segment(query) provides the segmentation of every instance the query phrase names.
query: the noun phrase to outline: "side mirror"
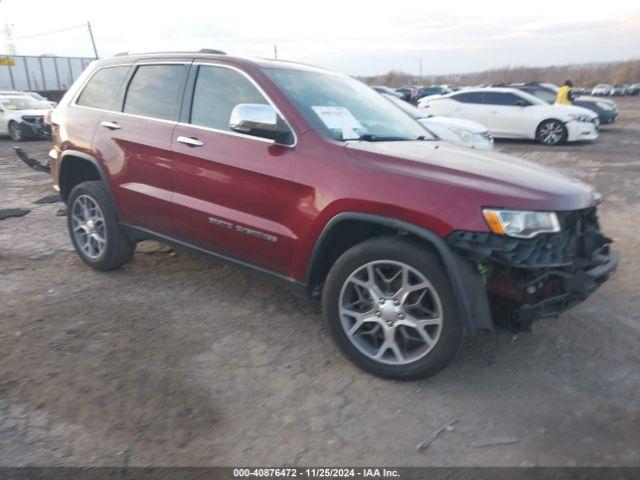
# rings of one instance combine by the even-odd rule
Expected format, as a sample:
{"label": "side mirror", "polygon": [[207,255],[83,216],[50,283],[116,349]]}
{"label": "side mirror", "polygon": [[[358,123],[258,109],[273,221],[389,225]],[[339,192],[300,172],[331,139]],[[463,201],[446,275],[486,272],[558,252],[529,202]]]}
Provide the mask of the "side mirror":
{"label": "side mirror", "polygon": [[523,107],[528,105],[527,104],[524,100],[517,100],[515,104],[517,106]]}
{"label": "side mirror", "polygon": [[273,140],[278,143],[287,144],[291,135],[288,129],[283,129],[278,122],[278,115],[275,109],[271,105],[263,104],[238,104],[232,110],[229,121],[229,128],[234,131]]}

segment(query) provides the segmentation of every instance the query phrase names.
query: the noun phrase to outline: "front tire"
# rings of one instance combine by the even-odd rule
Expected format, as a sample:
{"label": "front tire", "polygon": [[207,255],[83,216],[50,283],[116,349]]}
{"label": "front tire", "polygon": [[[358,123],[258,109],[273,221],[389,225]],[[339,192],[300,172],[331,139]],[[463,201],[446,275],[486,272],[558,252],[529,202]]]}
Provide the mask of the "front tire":
{"label": "front tire", "polygon": [[104,184],[100,181],[87,181],[79,184],[73,188],[68,198],[67,219],[68,227],[71,239],[76,251],[83,261],[92,268],[105,271],[119,268],[130,260],[135,250],[135,242],[128,237],[120,225],[114,205]]}
{"label": "front tire", "polygon": [[375,375],[391,379],[412,380],[429,377],[439,372],[453,360],[462,345],[463,331],[446,273],[438,257],[417,243],[401,237],[378,237],[358,244],[343,254],[332,267],[325,282],[322,300],[323,312],[331,335],[342,352],[359,367]]}
{"label": "front tire", "polygon": [[24,134],[22,130],[22,127],[17,123],[12,121],[11,123],[10,121],[8,128],[10,137],[13,141],[18,142],[22,142],[24,139]]}
{"label": "front tire", "polygon": [[568,134],[566,127],[561,121],[554,119],[549,119],[540,123],[536,131],[536,140],[540,143],[551,146],[560,145],[566,142]]}

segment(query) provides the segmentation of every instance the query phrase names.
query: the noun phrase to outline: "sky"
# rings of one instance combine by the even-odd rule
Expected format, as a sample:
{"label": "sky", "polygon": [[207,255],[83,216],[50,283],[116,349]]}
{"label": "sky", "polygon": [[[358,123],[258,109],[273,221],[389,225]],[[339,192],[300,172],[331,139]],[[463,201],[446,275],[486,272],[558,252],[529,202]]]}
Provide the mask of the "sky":
{"label": "sky", "polygon": [[122,51],[136,52],[209,48],[221,49],[230,54],[273,58],[276,44],[279,58],[313,64],[351,75],[372,75],[397,70],[418,74],[421,61],[423,75],[472,72],[508,66],[541,66],[574,63],[603,62],[640,58],[640,0],[566,1],[532,0],[527,2],[488,0],[427,1],[405,0],[399,3],[350,0],[293,1],[281,0],[202,1],[198,0],[163,1],[131,0],[0,0],[0,53],[7,53],[7,43],[2,31],[5,24],[10,24],[18,54],[94,56],[86,27],[42,36],[21,38],[91,22],[100,56],[105,57]]}

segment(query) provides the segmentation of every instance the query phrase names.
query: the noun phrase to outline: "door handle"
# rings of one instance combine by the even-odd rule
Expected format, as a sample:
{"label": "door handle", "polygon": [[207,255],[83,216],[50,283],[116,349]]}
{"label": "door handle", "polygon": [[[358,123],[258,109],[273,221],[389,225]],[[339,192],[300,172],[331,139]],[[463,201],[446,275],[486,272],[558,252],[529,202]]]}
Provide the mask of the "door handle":
{"label": "door handle", "polygon": [[118,123],[109,121],[102,121],[100,125],[108,129],[113,130],[121,129],[121,127]]}
{"label": "door handle", "polygon": [[181,143],[183,143],[189,146],[194,147],[199,147],[204,145],[204,142],[196,138],[189,137],[183,136],[178,136],[176,140]]}
{"label": "door handle", "polygon": [[491,111],[490,112],[490,113],[495,114],[499,113],[498,112],[498,111],[493,110]]}

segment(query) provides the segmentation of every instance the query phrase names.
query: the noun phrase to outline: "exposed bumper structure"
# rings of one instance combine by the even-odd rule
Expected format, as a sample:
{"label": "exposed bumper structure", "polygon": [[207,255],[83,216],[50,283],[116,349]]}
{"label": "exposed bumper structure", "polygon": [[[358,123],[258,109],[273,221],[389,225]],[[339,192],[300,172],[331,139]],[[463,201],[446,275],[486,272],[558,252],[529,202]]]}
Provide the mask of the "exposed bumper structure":
{"label": "exposed bumper structure", "polygon": [[537,319],[556,316],[584,300],[614,273],[618,265],[619,255],[608,248],[611,241],[599,231],[595,208],[558,214],[562,227],[561,233],[540,235],[532,239],[519,239],[486,233],[456,231],[448,237],[448,242],[455,251],[475,264],[478,271],[483,275],[494,321],[507,324],[517,330],[529,330],[532,323]]}

